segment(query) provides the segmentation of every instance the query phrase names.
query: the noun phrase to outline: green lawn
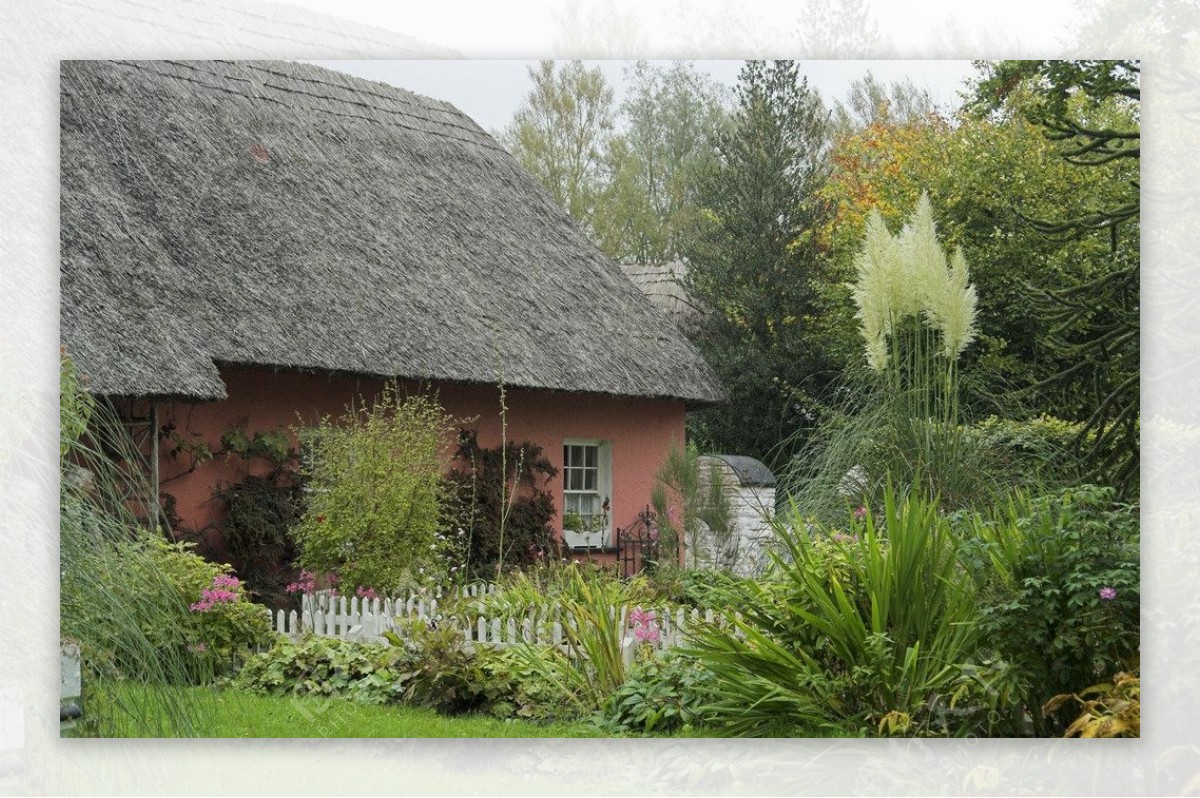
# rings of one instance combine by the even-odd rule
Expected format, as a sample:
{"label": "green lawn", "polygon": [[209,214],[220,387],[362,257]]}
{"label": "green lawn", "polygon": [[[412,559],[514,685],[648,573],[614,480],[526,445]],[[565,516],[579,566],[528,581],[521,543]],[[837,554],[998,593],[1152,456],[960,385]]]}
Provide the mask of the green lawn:
{"label": "green lawn", "polygon": [[[336,738],[351,737],[416,738],[535,738],[600,737],[606,736],[590,723],[561,723],[545,725],[516,720],[503,720],[489,716],[444,717],[431,710],[400,706],[380,706],[359,704],[345,699],[264,696],[237,690],[196,687],[180,689],[175,699],[192,708],[196,721],[196,736],[218,738]],[[127,695],[150,712],[163,705],[155,696]],[[130,722],[120,737],[143,737]],[[122,690],[142,692],[148,689],[125,686]]]}

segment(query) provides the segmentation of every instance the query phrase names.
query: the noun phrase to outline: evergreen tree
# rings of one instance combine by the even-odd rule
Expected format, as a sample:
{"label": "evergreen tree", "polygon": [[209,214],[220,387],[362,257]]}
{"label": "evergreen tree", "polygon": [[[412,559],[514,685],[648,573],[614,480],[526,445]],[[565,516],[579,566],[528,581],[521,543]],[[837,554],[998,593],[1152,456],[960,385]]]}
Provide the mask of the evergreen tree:
{"label": "evergreen tree", "polygon": [[749,61],[742,69],[735,92],[736,104],[730,130],[717,137],[717,162],[699,179],[698,192],[703,209],[701,223],[689,251],[689,290],[714,310],[695,336],[695,342],[724,382],[730,404],[693,415],[691,432],[702,450],[751,455],[773,466],[785,463],[803,440],[793,433],[816,423],[833,376],[816,339],[823,301],[816,285],[822,257],[813,237],[825,214],[814,193],[825,179],[829,116],[818,94],[799,75],[796,63],[788,61]]}

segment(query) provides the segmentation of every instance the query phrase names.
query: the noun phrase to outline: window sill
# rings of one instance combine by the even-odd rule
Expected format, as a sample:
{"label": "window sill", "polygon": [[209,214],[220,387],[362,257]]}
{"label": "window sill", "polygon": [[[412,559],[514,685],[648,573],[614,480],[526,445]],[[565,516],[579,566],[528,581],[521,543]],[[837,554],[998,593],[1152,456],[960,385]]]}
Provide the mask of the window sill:
{"label": "window sill", "polygon": [[574,553],[590,552],[603,553],[614,553],[618,551],[618,547],[609,544],[598,546],[574,545],[564,545],[564,550]]}

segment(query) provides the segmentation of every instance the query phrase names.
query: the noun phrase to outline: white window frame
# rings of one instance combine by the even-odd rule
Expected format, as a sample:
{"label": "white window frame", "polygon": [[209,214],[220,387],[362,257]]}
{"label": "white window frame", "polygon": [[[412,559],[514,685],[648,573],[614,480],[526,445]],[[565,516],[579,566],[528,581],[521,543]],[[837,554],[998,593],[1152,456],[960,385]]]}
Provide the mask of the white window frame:
{"label": "white window frame", "polygon": [[[611,548],[612,544],[613,517],[612,512],[612,458],[610,442],[598,439],[572,438],[564,438],[563,443],[564,450],[563,461],[563,496],[560,506],[564,523],[564,541],[570,548]],[[608,520],[605,526],[599,531],[587,535],[565,528],[565,521],[567,510],[567,495],[594,495],[600,507],[607,500],[609,504]],[[571,446],[594,447],[597,452],[596,490],[568,490],[568,465],[567,448]]]}

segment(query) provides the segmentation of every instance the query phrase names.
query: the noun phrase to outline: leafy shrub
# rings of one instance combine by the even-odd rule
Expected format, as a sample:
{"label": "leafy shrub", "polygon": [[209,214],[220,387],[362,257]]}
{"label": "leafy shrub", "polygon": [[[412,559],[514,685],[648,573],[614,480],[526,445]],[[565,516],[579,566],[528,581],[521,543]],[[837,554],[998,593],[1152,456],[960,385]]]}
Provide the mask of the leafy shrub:
{"label": "leafy shrub", "polygon": [[467,533],[462,550],[455,554],[457,561],[465,564],[465,578],[495,577],[499,565],[517,566],[534,564],[555,554],[557,547],[550,523],[556,513],[553,498],[541,486],[557,475],[558,471],[535,444],[507,442],[505,446],[486,449],[479,446],[476,431],[464,430],[460,432],[455,468],[446,475],[451,486],[451,505],[446,514],[448,526],[460,525]]}
{"label": "leafy shrub", "polygon": [[973,443],[987,453],[991,469],[1003,476],[1005,484],[1035,486],[1073,483],[1080,477],[1079,459],[1073,448],[1083,425],[1044,415],[1026,420],[1004,419],[993,416],[965,428],[966,433]]}
{"label": "leafy shrub", "polygon": [[170,544],[156,537],[130,542],[123,547],[123,552],[135,566],[134,572],[140,577],[135,583],[117,589],[140,590],[149,580],[149,571],[165,577],[189,612],[179,624],[171,628],[150,628],[148,638],[162,649],[175,648],[193,662],[194,678],[203,678],[208,674],[219,676],[237,669],[256,647],[270,643],[271,625],[267,612],[261,605],[251,602],[228,566],[212,563],[193,553],[194,543]]}
{"label": "leafy shrub", "polygon": [[1061,731],[1069,719],[1053,715],[1045,728],[1038,709],[1053,695],[1071,692],[1078,684],[1091,684],[1115,672],[1127,669],[1139,650],[1139,527],[1136,507],[1114,503],[1111,488],[1084,486],[1032,498],[1021,494],[988,517],[970,518],[964,560],[981,589],[982,605],[980,629],[1003,657],[1015,665],[1024,683],[1023,709],[1015,709],[1013,723],[1020,732],[1020,715],[1029,714],[1039,735]]}
{"label": "leafy shrub", "polygon": [[388,385],[370,408],[364,404],[349,407],[338,423],[324,417],[316,429],[300,431],[301,438],[311,447],[311,463],[304,471],[311,491],[308,507],[295,531],[302,567],[317,573],[337,573],[345,584],[391,591],[412,580],[440,581],[446,576],[448,543],[440,533],[447,490],[442,478],[450,463],[447,443],[455,423],[428,397],[399,398],[395,385]]}
{"label": "leafy shrub", "polygon": [[698,628],[691,651],[715,675],[713,713],[731,734],[770,734],[785,726],[878,728],[884,718],[904,719],[903,728],[910,734],[962,734],[975,730],[987,712],[982,707],[969,716],[951,716],[933,711],[962,689],[971,662],[977,657],[979,636],[973,584],[964,578],[957,559],[957,542],[948,522],[917,488],[901,503],[889,488],[879,520],[869,513],[849,525],[853,534],[836,537],[798,523],[776,529],[788,556],[775,558],[775,572],[769,584],[743,583],[738,604],[744,616],[728,629],[711,626]]}
{"label": "leafy shrub", "polygon": [[479,710],[486,705],[487,699],[485,679],[459,629],[452,624],[437,625],[419,618],[404,622],[407,628],[402,635],[390,632],[384,635],[394,646],[404,648],[411,663],[404,676],[406,682],[404,697],[408,703],[432,708],[443,714],[455,714]]}
{"label": "leafy shrub", "polygon": [[[487,698],[489,712],[499,718],[517,717],[538,721],[568,720],[580,717],[575,701],[561,690],[562,679],[547,678],[546,673],[559,674],[571,666],[564,654],[557,649],[544,646],[480,648],[475,655],[484,680],[484,692]],[[532,667],[529,663],[532,658],[539,660],[539,667]],[[516,648],[528,648],[520,652]]]}
{"label": "leafy shrub", "polygon": [[703,719],[702,708],[713,700],[713,675],[696,660],[674,651],[668,651],[660,657],[652,657],[639,660],[630,669],[623,684],[605,702],[598,716],[602,726],[610,730],[643,733],[675,731],[684,726],[696,724]]}
{"label": "leafy shrub", "polygon": [[265,473],[247,473],[238,481],[217,486],[212,494],[224,511],[220,531],[231,563],[262,602],[274,608],[289,606],[284,586],[295,577],[294,562],[298,555],[298,548],[291,530],[303,514],[306,493],[298,469],[298,456],[285,432],[281,430],[257,431],[250,437],[242,424],[230,428],[222,437],[222,451],[236,455],[249,466],[264,463],[269,467]]}
{"label": "leafy shrub", "polygon": [[368,704],[398,703],[403,700],[413,663],[412,655],[406,648],[372,643],[361,643],[310,635],[297,640],[281,637],[270,650],[253,657],[246,662],[233,681],[234,686],[246,690],[277,695],[315,695],[346,698]]}
{"label": "leafy shrub", "polygon": [[650,576],[649,583],[654,592],[654,600],[643,602],[652,604],[671,603],[694,608],[720,610],[730,608],[740,597],[740,585],[750,580],[722,571],[689,568],[666,572],[659,570]]}

